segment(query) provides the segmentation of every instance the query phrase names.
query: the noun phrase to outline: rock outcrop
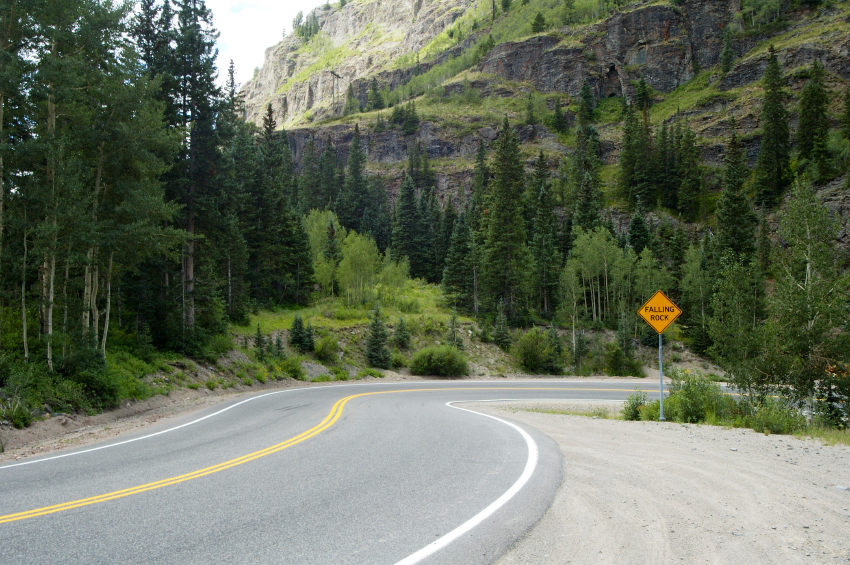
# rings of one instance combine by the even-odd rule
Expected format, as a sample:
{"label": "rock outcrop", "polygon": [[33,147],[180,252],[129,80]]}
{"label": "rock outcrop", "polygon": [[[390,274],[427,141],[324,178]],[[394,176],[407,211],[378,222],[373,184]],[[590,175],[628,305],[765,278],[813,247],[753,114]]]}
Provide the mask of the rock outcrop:
{"label": "rock outcrop", "polygon": [[[271,103],[280,123],[292,123],[339,114],[345,102],[345,97],[349,84],[361,77],[375,74],[390,66],[400,56],[418,51],[453,22],[474,0],[369,0],[348,3],[341,10],[336,3],[331,9],[317,8],[307,16],[317,18],[321,31],[308,42],[293,34],[266,50],[263,66],[243,88],[246,106],[244,120],[260,123],[267,104]],[[382,78],[392,85],[409,80],[412,70],[405,67]],[[365,98],[364,86],[357,87]]]}

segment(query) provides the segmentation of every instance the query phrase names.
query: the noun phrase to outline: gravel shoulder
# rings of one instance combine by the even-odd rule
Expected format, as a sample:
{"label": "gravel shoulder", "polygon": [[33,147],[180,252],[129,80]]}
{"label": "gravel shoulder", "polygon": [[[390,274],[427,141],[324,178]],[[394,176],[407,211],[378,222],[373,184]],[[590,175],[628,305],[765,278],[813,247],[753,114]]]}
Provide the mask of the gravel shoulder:
{"label": "gravel shoulder", "polygon": [[671,423],[622,421],[527,411],[531,409],[587,410],[588,403],[567,405],[513,403],[507,405],[479,404],[473,409],[508,418],[538,429],[555,439],[562,449],[564,481],[552,505],[544,517],[495,564],[668,564],[672,563],[829,564],[850,562],[850,447],[824,445],[816,440],[802,440],[787,436],[766,436],[749,430]]}

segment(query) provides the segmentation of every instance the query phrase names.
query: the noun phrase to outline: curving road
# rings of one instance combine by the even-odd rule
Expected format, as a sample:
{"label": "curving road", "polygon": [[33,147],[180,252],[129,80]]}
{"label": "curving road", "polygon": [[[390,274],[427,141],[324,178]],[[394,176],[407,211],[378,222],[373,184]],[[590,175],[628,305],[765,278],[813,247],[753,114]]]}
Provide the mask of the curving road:
{"label": "curving road", "polygon": [[[544,514],[562,480],[558,446],[539,431],[465,409],[464,402],[505,399],[571,399],[622,400],[634,391],[634,383],[603,381],[549,381],[356,384],[290,389],[263,394],[209,410],[116,442],[0,467],[0,561],[10,563],[299,564],[490,564]],[[637,386],[652,390],[649,382]]]}

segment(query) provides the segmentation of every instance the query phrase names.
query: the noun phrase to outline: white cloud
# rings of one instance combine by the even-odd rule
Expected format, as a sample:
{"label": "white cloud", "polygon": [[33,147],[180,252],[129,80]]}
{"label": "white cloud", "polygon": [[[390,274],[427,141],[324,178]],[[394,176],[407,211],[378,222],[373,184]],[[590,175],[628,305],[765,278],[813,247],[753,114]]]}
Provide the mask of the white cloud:
{"label": "white cloud", "polygon": [[220,32],[218,43],[219,55],[218,59],[219,79],[220,84],[225,84],[227,68],[231,59],[235,62],[238,83],[244,84],[252,77],[254,68],[262,66],[265,49],[279,42],[284,28],[290,35],[293,19],[298,11],[302,11],[306,14],[315,7],[326,4],[323,0],[206,0],[207,7],[212,10],[214,27]]}

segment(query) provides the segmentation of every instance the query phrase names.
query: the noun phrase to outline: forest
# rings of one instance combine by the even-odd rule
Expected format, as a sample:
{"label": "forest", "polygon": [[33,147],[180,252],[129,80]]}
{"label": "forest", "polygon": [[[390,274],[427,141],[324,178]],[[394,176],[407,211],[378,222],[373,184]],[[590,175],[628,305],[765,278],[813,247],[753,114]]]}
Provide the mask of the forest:
{"label": "forest", "polygon": [[[456,346],[457,314],[472,319],[477,339],[508,349],[528,372],[557,374],[566,369],[582,373],[589,331],[617,333],[605,353],[610,374],[641,375],[634,346],[658,340],[635,314],[651,293],[661,288],[685,310],[675,334],[694,351],[712,358],[756,405],[778,395],[790,403],[806,403],[825,426],[846,427],[850,416],[850,274],[836,239],[841,224],[816,198],[816,187],[845,178],[850,137],[850,92],[829,92],[821,65],[813,64],[796,106],[797,128],[792,131],[782,69],[772,48],[763,83],[760,150],[752,171],[733,125],[721,169],[705,165],[694,133],[683,116],[652,126],[652,92],[642,80],[619,108],[622,136],[614,191],[631,216],[627,231],[617,231],[602,186],[597,104],[586,81],[570,128],[558,103],[550,115],[540,115],[531,101],[522,120],[504,118],[491,148],[479,143],[471,183],[441,200],[428,150],[415,140],[420,123],[410,89],[390,97],[374,82],[367,110],[391,107],[388,118],[357,124],[344,162],[329,139],[311,139],[296,166],[290,141],[269,104],[262,124],[243,123],[236,71],[231,63],[225,87],[219,88],[213,16],[201,0],[143,0],[137,8],[102,0],[63,2],[2,0],[0,109],[0,400],[5,417],[59,410],[99,410],[155,392],[136,378],[169,354],[213,361],[234,347],[230,328],[249,324],[260,311],[301,308],[329,300],[373,312],[367,356],[372,366],[391,366],[379,310],[413,278],[441,289],[443,310],[452,311],[449,346]],[[363,129],[400,128],[410,156],[399,179],[369,173]],[[563,159],[523,154],[516,126],[540,123],[575,140],[575,150]],[[279,340],[268,343],[257,327],[256,355],[285,355]],[[294,347],[305,353],[315,349],[311,332],[299,329]],[[843,99],[842,115],[829,115],[829,99]],[[719,192],[710,219],[706,200]],[[362,111],[349,93],[348,113]],[[392,203],[387,188],[400,186]],[[310,35],[309,19],[298,32]]]}

